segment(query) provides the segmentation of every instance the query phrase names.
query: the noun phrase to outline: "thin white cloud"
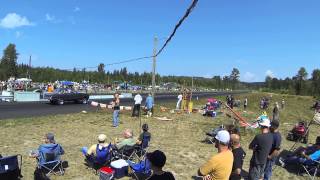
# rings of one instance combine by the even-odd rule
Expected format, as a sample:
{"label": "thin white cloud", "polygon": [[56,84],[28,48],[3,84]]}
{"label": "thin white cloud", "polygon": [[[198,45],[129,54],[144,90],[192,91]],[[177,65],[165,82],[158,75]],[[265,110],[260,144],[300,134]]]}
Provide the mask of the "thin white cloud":
{"label": "thin white cloud", "polygon": [[11,29],[23,26],[30,26],[35,25],[35,24],[31,22],[25,17],[18,15],[20,14],[12,13],[8,13],[5,17],[0,20],[0,27]]}
{"label": "thin white cloud", "polygon": [[46,21],[54,21],[55,20],[55,16],[51,15],[48,13],[44,16],[46,16]]}
{"label": "thin white cloud", "polygon": [[265,75],[270,77],[273,78],[275,77],[274,72],[270,70],[267,70],[265,73]]}
{"label": "thin white cloud", "polygon": [[55,16],[48,13],[46,13],[45,17],[46,21],[53,23],[60,23],[64,21],[61,20],[56,18]]}
{"label": "thin white cloud", "polygon": [[75,25],[73,24],[76,24],[75,18],[73,16],[69,16],[68,19],[71,23],[71,24]]}
{"label": "thin white cloud", "polygon": [[206,74],[201,77],[208,78],[212,78],[214,76],[210,74]]}
{"label": "thin white cloud", "polygon": [[257,79],[256,75],[250,72],[245,72],[245,74],[243,76],[243,81],[246,82],[253,82],[257,81]]}
{"label": "thin white cloud", "polygon": [[80,8],[76,6],[73,10],[73,12],[79,12],[80,10]]}
{"label": "thin white cloud", "polygon": [[16,38],[20,38],[23,34],[22,32],[18,31],[17,30],[15,34]]}

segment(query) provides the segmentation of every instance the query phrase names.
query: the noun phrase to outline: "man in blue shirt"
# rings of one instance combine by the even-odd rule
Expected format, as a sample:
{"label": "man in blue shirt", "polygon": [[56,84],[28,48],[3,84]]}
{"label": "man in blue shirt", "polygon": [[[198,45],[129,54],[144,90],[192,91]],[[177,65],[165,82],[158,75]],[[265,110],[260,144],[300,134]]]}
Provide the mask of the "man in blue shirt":
{"label": "man in blue shirt", "polygon": [[48,153],[54,154],[54,160],[56,160],[60,159],[60,156],[64,154],[64,151],[62,147],[58,144],[57,145],[54,138],[54,134],[50,133],[47,133],[44,138],[44,144],[40,145],[38,149],[38,152],[35,152],[29,155],[32,155],[30,156],[38,159],[40,164],[43,164],[47,162],[46,155]]}
{"label": "man in blue shirt", "polygon": [[147,116],[152,116],[153,112],[154,100],[151,94],[149,92],[147,99],[146,97],[146,102],[145,106],[147,110]]}

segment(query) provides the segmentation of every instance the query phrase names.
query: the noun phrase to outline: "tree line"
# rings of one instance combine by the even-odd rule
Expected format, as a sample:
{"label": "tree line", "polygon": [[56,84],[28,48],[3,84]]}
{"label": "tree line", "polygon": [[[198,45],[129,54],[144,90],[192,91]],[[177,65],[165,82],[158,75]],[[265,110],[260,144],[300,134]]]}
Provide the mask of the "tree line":
{"label": "tree line", "polygon": [[288,77],[284,79],[280,79],[273,77],[267,76],[265,80],[265,87],[267,91],[274,91],[287,94],[304,95],[309,95],[316,96],[320,97],[320,69],[314,69],[311,74],[311,78],[308,78],[308,73],[304,67],[301,67],[298,71],[296,75],[292,77]]}
{"label": "tree line", "polygon": [[[111,84],[115,81],[122,82],[128,82],[137,85],[150,85],[152,82],[152,73],[148,72],[138,73],[140,72],[128,72],[126,67],[122,68],[119,70],[109,71],[105,71],[105,66],[102,62],[98,65],[96,70],[90,71],[84,68],[80,70],[75,68],[72,70],[65,70],[49,67],[30,67],[25,64],[17,64],[18,55],[15,44],[9,44],[3,52],[0,64],[0,80],[4,81],[11,77],[30,77],[35,82],[53,82],[57,80],[67,80],[79,82],[86,81],[93,83]],[[194,87],[203,87],[217,89],[235,89],[244,88],[245,84],[239,82],[240,74],[238,68],[233,68],[229,76],[215,76],[211,78],[179,76],[161,76],[156,73],[156,84],[171,82],[190,87],[193,83]]]}
{"label": "tree line", "polygon": [[[92,83],[112,84],[114,81],[123,82],[128,82],[131,84],[149,86],[152,82],[152,73],[148,72],[138,73],[140,72],[128,72],[127,67],[112,71],[105,71],[105,65],[101,62],[94,71],[89,71],[84,68],[80,70],[75,68],[72,70],[65,70],[49,67],[30,67],[25,64],[17,64],[18,55],[15,44],[10,44],[4,49],[2,58],[0,60],[0,80],[5,81],[10,77],[14,77],[18,78],[30,76],[34,82],[53,82],[57,80],[68,80],[77,82],[88,81]],[[156,73],[156,84],[160,84],[170,82],[176,83],[182,86],[186,86],[191,87],[192,83],[196,87],[202,87],[214,89],[251,89],[278,92],[286,94],[305,95],[311,95],[320,97],[320,69],[314,69],[311,74],[311,78],[308,78],[308,73],[304,67],[301,67],[298,71],[296,75],[290,78],[280,79],[273,77],[267,76],[265,82],[251,83],[240,82],[240,72],[237,68],[233,68],[229,76],[214,76],[211,78],[198,77],[176,76],[172,75],[166,76],[161,76]]]}

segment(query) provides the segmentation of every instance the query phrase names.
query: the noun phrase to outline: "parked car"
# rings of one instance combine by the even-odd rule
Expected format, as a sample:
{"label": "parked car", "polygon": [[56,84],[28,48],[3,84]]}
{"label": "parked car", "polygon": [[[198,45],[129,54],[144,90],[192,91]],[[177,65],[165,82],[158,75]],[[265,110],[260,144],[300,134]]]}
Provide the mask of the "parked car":
{"label": "parked car", "polygon": [[70,89],[63,88],[59,88],[54,91],[54,92],[49,98],[51,104],[57,104],[62,105],[66,102],[72,102],[84,104],[87,104],[89,97],[89,95],[85,93],[79,93],[74,91]]}

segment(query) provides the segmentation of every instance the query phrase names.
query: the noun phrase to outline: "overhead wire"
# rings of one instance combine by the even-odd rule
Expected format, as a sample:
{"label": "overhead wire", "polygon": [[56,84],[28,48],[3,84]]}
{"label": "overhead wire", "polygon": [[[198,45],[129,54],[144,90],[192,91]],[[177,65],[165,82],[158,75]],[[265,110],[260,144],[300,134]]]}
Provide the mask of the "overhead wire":
{"label": "overhead wire", "polygon": [[192,4],[189,7],[183,17],[179,20],[178,24],[176,24],[174,29],[173,31],[162,47],[160,49],[155,56],[158,56],[164,49],[171,40],[172,38],[175,34],[177,30],[181,25],[185,19],[186,19],[196,6],[198,1],[199,0],[193,0]]}
{"label": "overhead wire", "polygon": [[[155,55],[147,56],[136,58],[125,60],[120,61],[106,64],[104,65],[109,66],[115,65],[127,63],[138,61],[148,59],[155,57],[156,57],[161,54],[164,49],[169,43],[174,36],[175,36],[176,32],[180,26],[181,26],[184,21],[194,9],[196,7],[198,0],[192,0],[192,3],[186,11],[184,15],[178,22],[175,26],[172,32],[168,37],[163,45]],[[75,69],[91,69],[99,67],[97,66],[93,67],[89,67],[77,68]],[[64,70],[73,70],[74,68],[70,69],[61,69]]]}

